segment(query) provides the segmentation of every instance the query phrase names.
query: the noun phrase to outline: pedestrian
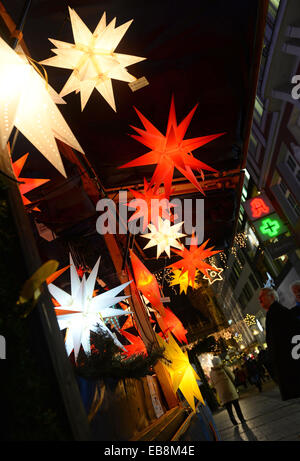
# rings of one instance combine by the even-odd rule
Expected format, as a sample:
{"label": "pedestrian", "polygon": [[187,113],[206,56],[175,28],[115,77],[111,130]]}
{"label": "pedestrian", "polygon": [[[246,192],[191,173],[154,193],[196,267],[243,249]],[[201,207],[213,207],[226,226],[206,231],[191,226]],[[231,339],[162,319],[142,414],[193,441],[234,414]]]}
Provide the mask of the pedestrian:
{"label": "pedestrian", "polygon": [[257,360],[258,364],[266,370],[270,378],[272,373],[271,370],[271,366],[269,357],[268,350],[263,348],[262,346],[258,346],[258,348],[259,352],[257,356]]}
{"label": "pedestrian", "polygon": [[218,357],[213,357],[212,362],[213,366],[210,373],[211,384],[215,389],[219,398],[220,404],[225,407],[228,413],[230,419],[234,426],[238,424],[234,416],[233,411],[234,406],[236,413],[238,417],[241,422],[245,422],[238,400],[239,398],[234,382],[235,379],[233,374],[230,369],[223,365],[221,359]]}
{"label": "pedestrian", "polygon": [[292,307],[291,310],[292,315],[295,315],[300,321],[300,280],[296,280],[290,285],[290,289],[293,294],[295,297],[295,302],[296,302],[295,306]]}
{"label": "pedestrian", "polygon": [[255,359],[253,358],[249,358],[245,357],[245,364],[248,374],[248,379],[251,385],[252,384],[253,384],[258,388],[259,392],[262,392],[262,385],[260,373],[259,368]]}
{"label": "pedestrian", "polygon": [[246,390],[247,386],[247,376],[245,372],[242,368],[237,367],[235,371],[236,381],[237,379],[237,385],[235,386],[243,385]]}
{"label": "pedestrian", "polygon": [[263,288],[260,292],[259,297],[259,301],[263,309],[267,310],[266,319],[266,339],[271,366],[271,378],[278,384],[280,391],[282,400],[286,400],[300,397],[300,361],[299,356],[295,351],[299,349],[298,340],[300,333],[300,321],[294,316],[290,310],[280,304],[277,292],[272,288]]}

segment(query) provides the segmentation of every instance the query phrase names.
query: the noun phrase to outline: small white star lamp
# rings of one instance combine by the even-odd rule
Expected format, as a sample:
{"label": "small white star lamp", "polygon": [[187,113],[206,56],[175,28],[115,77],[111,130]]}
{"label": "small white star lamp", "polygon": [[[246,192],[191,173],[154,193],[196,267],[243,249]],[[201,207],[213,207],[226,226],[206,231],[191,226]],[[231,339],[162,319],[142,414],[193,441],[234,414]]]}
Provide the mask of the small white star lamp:
{"label": "small white star lamp", "polygon": [[104,322],[104,318],[131,314],[124,310],[109,307],[121,302],[130,296],[117,296],[131,281],[125,283],[113,289],[107,291],[94,297],[93,293],[99,266],[100,257],[87,279],[84,274],[81,281],[70,254],[71,295],[53,284],[48,285],[49,292],[61,306],[55,307],[60,329],[68,329],[65,345],[69,356],[74,348],[74,355],[76,361],[81,345],[86,353],[90,353],[90,331],[97,332],[99,328],[105,336],[110,336],[118,347],[124,349],[124,347],[107,327]]}
{"label": "small white star lamp", "polygon": [[43,154],[62,175],[67,176],[55,141],[55,137],[82,153],[84,152],[55,104],[66,102],[57,94],[29,63],[23,53],[19,54],[9,47],[4,40],[0,38],[0,130],[1,146],[4,150],[14,126]]}
{"label": "small white star lamp", "polygon": [[151,232],[147,234],[142,234],[141,237],[147,238],[150,240],[144,248],[145,249],[155,246],[157,246],[157,259],[165,251],[170,259],[170,247],[174,247],[182,250],[183,245],[176,239],[186,236],[185,234],[178,232],[182,226],[183,222],[173,225],[172,226],[169,220],[164,220],[160,217],[158,217],[158,224],[157,228],[154,224],[149,224],[148,227]]}
{"label": "small white star lamp", "polygon": [[56,47],[52,51],[57,55],[40,62],[42,64],[74,70],[59,95],[64,96],[74,91],[77,93],[80,92],[81,100],[81,109],[83,110],[95,87],[115,112],[116,109],[111,79],[129,82],[133,82],[137,79],[127,71],[126,67],[146,59],[146,58],[123,54],[115,53],[115,49],[125,34],[132,22],[132,20],[125,23],[118,27],[115,27],[116,21],[116,17],[106,26],[106,14],[104,13],[93,34],[73,9],[69,7],[69,11],[75,44],[49,39]]}

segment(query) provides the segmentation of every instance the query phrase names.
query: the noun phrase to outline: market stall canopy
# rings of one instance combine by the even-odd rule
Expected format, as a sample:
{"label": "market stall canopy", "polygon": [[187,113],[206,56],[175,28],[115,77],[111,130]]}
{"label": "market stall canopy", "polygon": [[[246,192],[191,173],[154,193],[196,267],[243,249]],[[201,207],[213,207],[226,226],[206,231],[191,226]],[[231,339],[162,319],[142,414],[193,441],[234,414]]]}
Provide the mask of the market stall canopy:
{"label": "market stall canopy", "polygon": [[[86,158],[107,194],[113,197],[119,189],[143,188],[145,177],[149,183],[156,165],[149,165],[118,169],[123,165],[148,152],[149,148],[128,135],[137,133],[130,127],[143,128],[134,106],[162,133],[166,132],[172,94],[175,102],[178,124],[198,104],[185,134],[188,139],[225,133],[193,151],[193,156],[219,172],[205,171],[205,238],[211,238],[212,244],[220,248],[228,247],[233,237],[237,219],[250,129],[259,67],[267,2],[258,0],[228,0],[175,2],[171,0],[144,2],[137,1],[61,0],[41,0],[32,2],[23,32],[24,40],[32,58],[38,62],[53,57],[53,45],[48,38],[70,43],[74,42],[68,7],[73,8],[92,33],[105,11],[108,24],[116,16],[116,27],[134,19],[117,47],[116,52],[147,58],[130,66],[129,71],[137,78],[146,77],[149,84],[133,92],[125,81],[112,80],[116,109],[116,113],[97,90],[93,91],[82,112],[80,95],[73,92],[63,97],[67,104],[59,105],[59,109],[85,152]],[[25,152],[32,152],[27,164],[28,175],[53,178],[53,188],[64,179],[20,134],[14,149],[14,161]],[[58,229],[51,200],[58,202],[57,194],[51,194],[51,182],[40,188],[45,191],[43,201],[39,202],[40,216],[55,233],[73,226],[79,221],[76,214],[69,215],[64,227],[60,216]],[[174,175],[174,196],[200,198],[204,196],[175,168]],[[59,93],[70,76],[71,70],[46,66],[49,84]],[[24,4],[18,0],[3,0],[2,4],[14,22],[18,23]],[[86,178],[79,174],[81,186],[95,204],[95,192]],[[74,187],[68,200],[74,199],[74,207],[80,200]],[[70,154],[67,159],[62,152],[67,174]],[[82,160],[82,154],[75,151],[78,165]],[[46,215],[51,208],[51,219]],[[81,213],[82,219],[86,219],[86,213]],[[88,167],[85,158],[82,162]]]}

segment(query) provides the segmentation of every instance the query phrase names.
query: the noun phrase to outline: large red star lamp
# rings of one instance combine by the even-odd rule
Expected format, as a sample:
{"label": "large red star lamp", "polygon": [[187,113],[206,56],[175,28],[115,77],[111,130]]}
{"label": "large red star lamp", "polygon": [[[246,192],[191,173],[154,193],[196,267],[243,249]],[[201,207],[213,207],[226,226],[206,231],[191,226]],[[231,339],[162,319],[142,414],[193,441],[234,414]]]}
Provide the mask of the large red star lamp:
{"label": "large red star lamp", "polygon": [[164,307],[161,301],[161,296],[158,284],[156,278],[145,266],[134,253],[132,250],[129,250],[136,285],[138,289],[149,301],[154,309],[158,311],[160,315],[165,316]]}
{"label": "large red star lamp", "polygon": [[149,185],[158,187],[163,183],[165,187],[165,192],[169,197],[171,190],[174,168],[178,169],[200,192],[204,194],[201,184],[197,180],[192,170],[197,170],[201,175],[202,179],[204,179],[203,169],[214,172],[218,171],[192,156],[192,151],[204,145],[221,136],[226,133],[221,133],[205,136],[187,139],[183,139],[196,109],[198,105],[198,103],[182,121],[179,125],[177,125],[174,100],[173,95],[172,97],[166,134],[164,135],[148,120],[135,108],[136,111],[145,129],[145,130],[132,126],[132,127],[139,135],[130,135],[135,139],[151,149],[151,151],[124,165],[118,168],[126,168],[139,166],[156,164],[157,165]]}
{"label": "large red star lamp", "polygon": [[182,323],[174,313],[167,307],[165,307],[165,315],[163,319],[163,322],[159,323],[160,327],[163,328],[162,333],[159,335],[163,336],[167,336],[169,332],[172,332],[174,336],[178,339],[179,342],[188,344],[187,338],[186,337],[187,331],[184,327]]}
{"label": "large red star lamp", "polygon": [[219,270],[211,265],[204,260],[220,252],[222,250],[213,250],[214,247],[205,248],[209,240],[209,239],[202,244],[198,247],[197,242],[197,237],[193,236],[192,235],[190,249],[185,248],[184,246],[182,250],[178,250],[172,249],[176,253],[183,258],[167,267],[174,269],[181,269],[183,273],[188,272],[188,281],[192,283],[192,287],[194,287],[197,270],[201,271],[205,275],[209,277],[208,270],[212,269],[216,271]]}

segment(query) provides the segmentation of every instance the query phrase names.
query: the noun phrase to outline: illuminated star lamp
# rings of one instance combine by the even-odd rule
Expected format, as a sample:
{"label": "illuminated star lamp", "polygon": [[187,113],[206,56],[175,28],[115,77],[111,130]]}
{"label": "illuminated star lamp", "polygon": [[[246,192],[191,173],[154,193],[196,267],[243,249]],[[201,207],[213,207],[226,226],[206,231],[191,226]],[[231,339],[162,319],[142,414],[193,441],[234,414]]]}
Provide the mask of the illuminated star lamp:
{"label": "illuminated star lamp", "polygon": [[157,259],[165,251],[170,259],[170,247],[173,247],[181,249],[183,246],[177,239],[187,235],[178,232],[181,227],[183,222],[176,224],[172,226],[169,220],[164,220],[160,217],[158,217],[158,224],[157,228],[154,224],[149,224],[148,227],[151,232],[146,234],[142,234],[141,237],[150,239],[144,249],[145,249],[157,246]]}
{"label": "illuminated star lamp", "polygon": [[137,288],[149,301],[154,309],[160,313],[160,315],[164,316],[164,307],[161,301],[161,296],[158,284],[156,278],[145,266],[134,253],[131,249],[130,251],[130,257],[135,280]]}
{"label": "illuminated star lamp", "polygon": [[190,248],[189,250],[185,247],[181,250],[172,250],[177,254],[183,258],[167,267],[174,269],[181,269],[183,273],[188,271],[188,280],[192,282],[192,286],[194,287],[197,270],[202,272],[205,275],[209,277],[208,270],[216,270],[216,268],[205,261],[208,258],[215,254],[219,253],[220,251],[213,250],[214,247],[206,248],[209,239],[202,244],[198,247],[197,244],[197,238],[192,235]]}
{"label": "illuminated star lamp", "polygon": [[[179,285],[179,289],[180,295],[183,291],[186,295],[187,293],[188,286],[190,286],[195,289],[196,289],[200,286],[196,281],[192,282],[193,281],[189,279],[188,271],[184,272],[178,269],[175,269],[171,272],[173,272],[171,281],[169,285],[170,286],[172,286]],[[195,279],[197,278],[197,274],[200,271],[196,270]]]}
{"label": "illuminated star lamp", "polygon": [[177,393],[178,387],[193,410],[195,412],[195,403],[194,399],[195,397],[204,404],[204,401],[197,383],[200,379],[190,363],[187,352],[183,352],[170,333],[168,337],[168,342],[164,341],[159,335],[156,335],[160,347],[164,349],[164,357],[168,360],[168,365],[163,362],[165,367],[170,375],[174,391]]}
{"label": "illuminated star lamp", "polygon": [[187,338],[186,337],[187,331],[184,327],[182,323],[174,313],[167,307],[165,307],[165,315],[163,318],[163,322],[164,328],[162,334],[163,336],[167,336],[170,331],[176,338],[177,338],[179,342],[188,344]]}
{"label": "illuminated star lamp", "polygon": [[124,346],[126,350],[127,351],[122,352],[122,353],[127,355],[127,357],[135,355],[147,355],[147,350],[144,343],[140,337],[129,333],[127,331],[121,330],[121,334],[131,343],[130,345],[126,345]]}
{"label": "illuminated star lamp", "polygon": [[205,275],[204,274],[203,279],[208,280],[209,284],[210,285],[217,281],[222,281],[223,279],[221,273],[223,272],[223,268],[219,268],[215,266],[213,266],[213,269],[208,269],[207,271],[207,275]]}
{"label": "illuminated star lamp", "polygon": [[55,103],[66,103],[34,69],[29,63],[24,55],[20,55],[10,48],[2,38],[0,38],[0,133],[2,150],[4,149],[14,126],[35,146],[62,175],[66,177],[65,170],[54,138],[56,138],[75,149],[83,153],[82,149],[58,109]]}
{"label": "illuminated star lamp", "polygon": [[90,331],[97,332],[100,330],[104,336],[110,336],[118,347],[124,349],[124,347],[107,327],[104,322],[105,318],[130,314],[122,309],[117,309],[109,307],[129,297],[127,296],[117,296],[131,281],[93,297],[93,293],[99,266],[100,258],[99,258],[87,279],[84,274],[81,281],[70,254],[71,295],[51,283],[48,286],[49,292],[55,299],[59,303],[59,307],[55,307],[59,325],[62,330],[68,328],[65,345],[69,356],[74,348],[74,355],[76,361],[81,345],[86,353],[90,353]]}
{"label": "illuminated star lamp", "polygon": [[[17,180],[23,184],[18,184],[22,199],[25,206],[31,204],[30,199],[26,198],[24,194],[44,184],[49,181],[49,179],[29,178],[24,178],[20,176],[25,163],[29,154],[28,152],[16,161],[11,163]],[[33,210],[40,211],[38,207],[34,207]]]}
{"label": "illuminated star lamp", "polygon": [[[130,189],[128,190],[134,195],[135,199],[130,201],[127,206],[136,208],[136,211],[132,215],[129,220],[129,222],[142,218],[143,222],[143,233],[148,226],[152,222],[157,228],[158,224],[158,217],[161,217],[167,220],[172,220],[173,218],[170,213],[170,209],[176,205],[170,203],[166,194],[158,192],[157,188],[150,187],[145,178],[144,179],[144,188],[143,192],[137,191]],[[159,204],[162,206],[155,206]]]}
{"label": "illuminated star lamp", "polygon": [[223,133],[200,137],[187,139],[183,139],[196,109],[197,104],[179,125],[177,125],[174,101],[172,97],[166,134],[165,136],[156,128],[136,109],[135,109],[145,129],[145,130],[131,126],[139,135],[130,135],[135,139],[151,149],[150,152],[118,168],[129,168],[139,166],[157,164],[156,168],[150,182],[150,186],[154,185],[158,187],[163,183],[165,187],[165,193],[170,197],[171,186],[175,167],[201,192],[204,193],[200,183],[197,180],[192,170],[197,170],[201,175],[202,179],[204,179],[203,169],[214,172],[218,171],[193,157],[192,151],[225,134]]}
{"label": "illuminated star lamp", "polygon": [[116,48],[131,24],[132,20],[125,23],[118,27],[115,27],[116,17],[106,26],[106,14],[104,13],[93,34],[80,18],[74,10],[69,7],[69,11],[75,44],[49,39],[56,47],[52,51],[57,55],[40,62],[42,64],[74,70],[61,91],[60,95],[64,96],[74,91],[80,92],[81,100],[81,109],[83,110],[94,88],[98,91],[112,108],[116,111],[115,103],[111,79],[128,82],[133,82],[137,79],[127,71],[126,67],[146,59],[146,58],[123,54],[115,53]]}

